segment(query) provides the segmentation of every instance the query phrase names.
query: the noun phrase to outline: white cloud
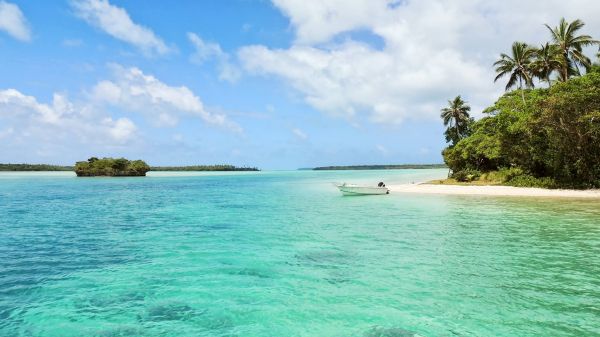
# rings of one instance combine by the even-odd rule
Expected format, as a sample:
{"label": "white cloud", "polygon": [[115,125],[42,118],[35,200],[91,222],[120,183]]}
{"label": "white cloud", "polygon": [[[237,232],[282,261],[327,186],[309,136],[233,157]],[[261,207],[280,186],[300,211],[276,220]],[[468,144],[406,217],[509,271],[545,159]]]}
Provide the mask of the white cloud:
{"label": "white cloud", "polygon": [[494,84],[492,64],[500,52],[508,51],[513,40],[522,40],[532,43],[540,43],[548,39],[548,33],[543,23],[556,24],[563,15],[570,20],[580,18],[587,23],[583,32],[590,34],[600,31],[600,2],[593,0],[576,0],[568,2],[557,0],[540,1],[526,0],[488,1],[484,0],[459,0],[450,2],[441,0],[417,1],[334,0],[309,2],[301,0],[273,0],[274,4],[287,16],[296,35],[295,43],[287,49],[274,49],[259,45],[249,46],[239,49],[238,55],[245,69],[251,73],[281,78],[299,93],[308,104],[321,111],[353,121],[363,115],[376,123],[399,123],[407,119],[439,119],[439,110],[449,98],[462,94],[472,105],[475,112],[492,103],[502,91],[503,83]]}
{"label": "white cloud", "polygon": [[91,91],[91,97],[96,102],[117,106],[129,111],[145,114],[155,125],[164,126],[175,126],[182,115],[196,116],[208,123],[227,128],[236,132],[241,132],[240,126],[229,120],[225,115],[211,113],[206,110],[200,98],[185,86],[169,86],[153,76],[144,74],[140,69],[133,67],[128,69],[118,65],[112,65],[114,77],[112,81],[104,80],[96,84]]}
{"label": "white cloud", "polygon": [[207,42],[194,33],[188,32],[187,37],[195,48],[195,52],[191,57],[192,62],[199,64],[201,64],[212,59],[217,60],[219,71],[219,79],[222,80],[232,82],[237,82],[241,76],[241,72],[237,67],[229,62],[230,55],[222,50],[219,44],[211,42]]}
{"label": "white cloud", "polygon": [[114,120],[111,118],[107,118],[103,120],[102,124],[108,127],[110,134],[115,140],[123,142],[126,141],[136,132],[137,128],[134,123],[130,120],[126,118],[121,118]]}
{"label": "white cloud", "polygon": [[308,139],[308,135],[305,132],[298,128],[294,128],[293,130],[292,128],[292,133],[297,137],[302,140],[306,140]]}
{"label": "white cloud", "polygon": [[116,120],[109,118],[99,118],[94,114],[90,114],[86,111],[89,107],[76,105],[69,101],[67,97],[61,94],[54,94],[52,104],[40,103],[35,97],[26,95],[15,89],[0,90],[0,120],[12,126],[3,132],[20,139],[25,139],[27,145],[34,145],[48,142],[74,145],[78,144],[89,143],[105,145],[116,145],[128,143],[135,136],[137,128],[132,121],[126,118],[120,118]]}
{"label": "white cloud", "polygon": [[24,41],[31,41],[31,34],[29,26],[26,19],[18,6],[14,4],[4,1],[0,1],[0,29],[6,32],[10,35],[19,40]]}
{"label": "white cloud", "polygon": [[337,0],[315,1],[287,0],[271,0],[289,19],[296,32],[296,38],[298,43],[303,44],[326,42],[333,36],[341,32],[352,30],[358,28],[369,28],[376,19],[386,16],[387,8],[388,3],[392,4],[400,1],[360,0]]}
{"label": "white cloud", "polygon": [[[0,90],[0,150],[5,158],[16,158],[36,161],[43,157],[53,158],[59,155],[70,160],[76,160],[93,154],[104,155],[135,153],[150,144],[149,139],[144,138],[144,129],[140,132],[132,119],[118,115],[130,112],[142,114],[156,125],[176,125],[180,117],[187,116],[197,117],[213,125],[229,129],[235,132],[242,132],[241,128],[221,114],[214,114],[206,111],[202,102],[191,90],[184,86],[170,86],[136,68],[126,68],[113,64],[114,79],[99,82],[77,101],[71,101],[64,93],[55,93],[51,101],[46,103],[33,96],[25,94],[13,88]],[[172,141],[180,143],[184,140],[183,135],[176,134]],[[112,106],[117,107],[116,111],[110,111]]]}
{"label": "white cloud", "polygon": [[147,54],[167,54],[171,49],[166,45],[162,39],[155,35],[153,31],[132,21],[129,15],[125,9],[110,4],[108,0],[73,0],[72,5],[76,15],[92,25],[102,30],[115,38],[133,45],[140,49]]}

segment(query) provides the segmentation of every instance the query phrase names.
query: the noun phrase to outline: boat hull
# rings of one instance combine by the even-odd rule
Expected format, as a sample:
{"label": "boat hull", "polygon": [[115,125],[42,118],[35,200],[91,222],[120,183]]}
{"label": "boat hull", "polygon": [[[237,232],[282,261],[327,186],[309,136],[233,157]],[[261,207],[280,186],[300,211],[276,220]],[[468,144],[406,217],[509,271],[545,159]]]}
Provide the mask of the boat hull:
{"label": "boat hull", "polygon": [[342,185],[337,185],[337,188],[345,195],[382,195],[389,194],[389,189],[385,187],[372,187],[364,186]]}

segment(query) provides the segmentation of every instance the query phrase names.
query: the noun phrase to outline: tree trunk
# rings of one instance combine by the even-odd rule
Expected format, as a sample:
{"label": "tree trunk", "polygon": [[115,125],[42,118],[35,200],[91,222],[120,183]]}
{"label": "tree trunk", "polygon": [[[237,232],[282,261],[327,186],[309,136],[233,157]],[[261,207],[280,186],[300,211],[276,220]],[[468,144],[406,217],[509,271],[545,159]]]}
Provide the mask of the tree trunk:
{"label": "tree trunk", "polygon": [[569,75],[568,73],[569,65],[568,51],[563,51],[564,64],[563,69],[563,80],[565,83],[568,79]]}
{"label": "tree trunk", "polygon": [[522,78],[519,78],[519,90],[520,88],[522,98],[524,105],[526,104],[525,100],[524,93],[522,86]]}

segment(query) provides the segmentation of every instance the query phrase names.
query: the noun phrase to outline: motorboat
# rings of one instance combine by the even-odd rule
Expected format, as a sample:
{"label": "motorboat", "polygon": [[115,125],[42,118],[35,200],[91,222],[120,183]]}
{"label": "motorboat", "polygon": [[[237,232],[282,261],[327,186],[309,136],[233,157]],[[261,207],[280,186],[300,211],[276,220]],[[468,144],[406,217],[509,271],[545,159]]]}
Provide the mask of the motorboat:
{"label": "motorboat", "polygon": [[382,182],[377,186],[368,186],[352,184],[343,183],[334,185],[345,195],[380,195],[389,194],[389,190]]}

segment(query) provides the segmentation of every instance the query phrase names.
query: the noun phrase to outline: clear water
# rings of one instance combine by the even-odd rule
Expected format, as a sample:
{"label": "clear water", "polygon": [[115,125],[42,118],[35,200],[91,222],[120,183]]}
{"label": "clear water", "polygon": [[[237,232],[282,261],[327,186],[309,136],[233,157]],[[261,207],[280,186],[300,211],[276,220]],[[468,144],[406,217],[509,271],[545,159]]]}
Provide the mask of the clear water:
{"label": "clear water", "polygon": [[396,194],[367,197],[342,197],[330,181],[403,183],[445,176],[445,170],[407,170],[402,171],[314,172],[310,171],[213,174],[154,173],[147,178],[76,178],[66,173],[0,174],[0,336],[244,336],[350,336],[373,337],[444,336],[600,336],[600,203],[596,201]]}

